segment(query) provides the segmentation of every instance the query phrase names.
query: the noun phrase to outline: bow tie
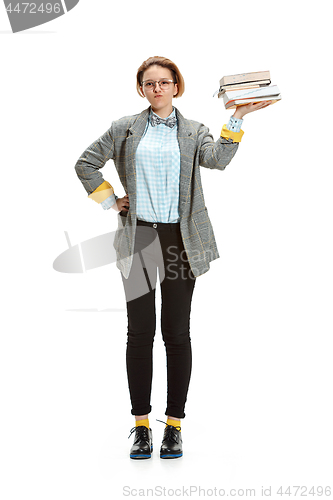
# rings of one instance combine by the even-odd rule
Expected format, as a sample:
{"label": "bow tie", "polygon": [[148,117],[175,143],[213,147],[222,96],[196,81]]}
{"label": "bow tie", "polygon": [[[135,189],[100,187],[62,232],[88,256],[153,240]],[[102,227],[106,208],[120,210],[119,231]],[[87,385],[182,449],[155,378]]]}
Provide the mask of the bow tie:
{"label": "bow tie", "polygon": [[150,118],[151,125],[154,126],[158,125],[162,123],[171,128],[176,124],[177,120],[177,119],[175,116],[164,119],[154,114],[152,114]]}

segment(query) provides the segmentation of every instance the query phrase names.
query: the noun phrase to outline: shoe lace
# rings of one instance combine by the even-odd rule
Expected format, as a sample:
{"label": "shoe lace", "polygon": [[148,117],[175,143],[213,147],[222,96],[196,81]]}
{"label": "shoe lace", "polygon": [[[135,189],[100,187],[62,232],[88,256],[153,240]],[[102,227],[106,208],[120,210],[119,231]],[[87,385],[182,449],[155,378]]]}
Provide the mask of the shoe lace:
{"label": "shoe lace", "polygon": [[130,438],[130,437],[133,433],[134,431],[135,433],[136,427],[133,427],[130,431],[130,435],[127,437]]}
{"label": "shoe lace", "polygon": [[148,428],[144,426],[134,426],[130,431],[130,435],[127,437],[130,438],[133,433],[137,430],[143,434],[143,439],[147,438],[148,440]]}
{"label": "shoe lace", "polygon": [[167,439],[177,442],[177,437],[174,432],[174,429],[181,431],[181,427],[179,426],[175,426],[169,425],[165,422],[157,419],[156,420],[165,424],[166,425],[164,439]]}

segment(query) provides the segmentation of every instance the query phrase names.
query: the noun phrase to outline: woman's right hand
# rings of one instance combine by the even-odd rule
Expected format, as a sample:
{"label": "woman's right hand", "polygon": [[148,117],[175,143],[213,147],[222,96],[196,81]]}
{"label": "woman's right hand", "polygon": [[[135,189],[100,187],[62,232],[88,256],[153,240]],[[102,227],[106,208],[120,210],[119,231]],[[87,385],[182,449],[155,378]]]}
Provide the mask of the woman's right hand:
{"label": "woman's right hand", "polygon": [[118,198],[115,203],[112,207],[113,209],[117,211],[117,212],[124,211],[128,212],[129,208],[129,199],[128,195],[126,195],[122,198]]}

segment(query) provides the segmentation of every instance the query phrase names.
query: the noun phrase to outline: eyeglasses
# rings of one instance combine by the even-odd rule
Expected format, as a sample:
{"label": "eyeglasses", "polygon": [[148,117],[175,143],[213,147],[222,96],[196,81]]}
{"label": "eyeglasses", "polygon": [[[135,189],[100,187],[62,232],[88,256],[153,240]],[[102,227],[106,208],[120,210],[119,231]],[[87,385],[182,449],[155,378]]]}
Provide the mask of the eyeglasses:
{"label": "eyeglasses", "polygon": [[142,83],[143,88],[147,91],[151,91],[154,89],[155,89],[157,83],[159,85],[160,89],[164,90],[168,90],[170,86],[171,83],[177,83],[172,80],[165,79],[161,79],[163,80],[157,81],[150,80],[144,81]]}

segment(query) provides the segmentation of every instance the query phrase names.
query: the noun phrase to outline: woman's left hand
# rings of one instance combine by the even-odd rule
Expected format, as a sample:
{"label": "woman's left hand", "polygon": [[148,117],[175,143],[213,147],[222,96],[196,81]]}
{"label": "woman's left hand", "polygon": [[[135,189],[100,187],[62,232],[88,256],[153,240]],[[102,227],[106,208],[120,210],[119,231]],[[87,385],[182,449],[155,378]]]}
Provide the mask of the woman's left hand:
{"label": "woman's left hand", "polygon": [[264,108],[272,104],[272,100],[268,101],[262,101],[258,103],[250,103],[246,105],[237,106],[234,114],[234,118],[241,119],[247,114],[254,111]]}

